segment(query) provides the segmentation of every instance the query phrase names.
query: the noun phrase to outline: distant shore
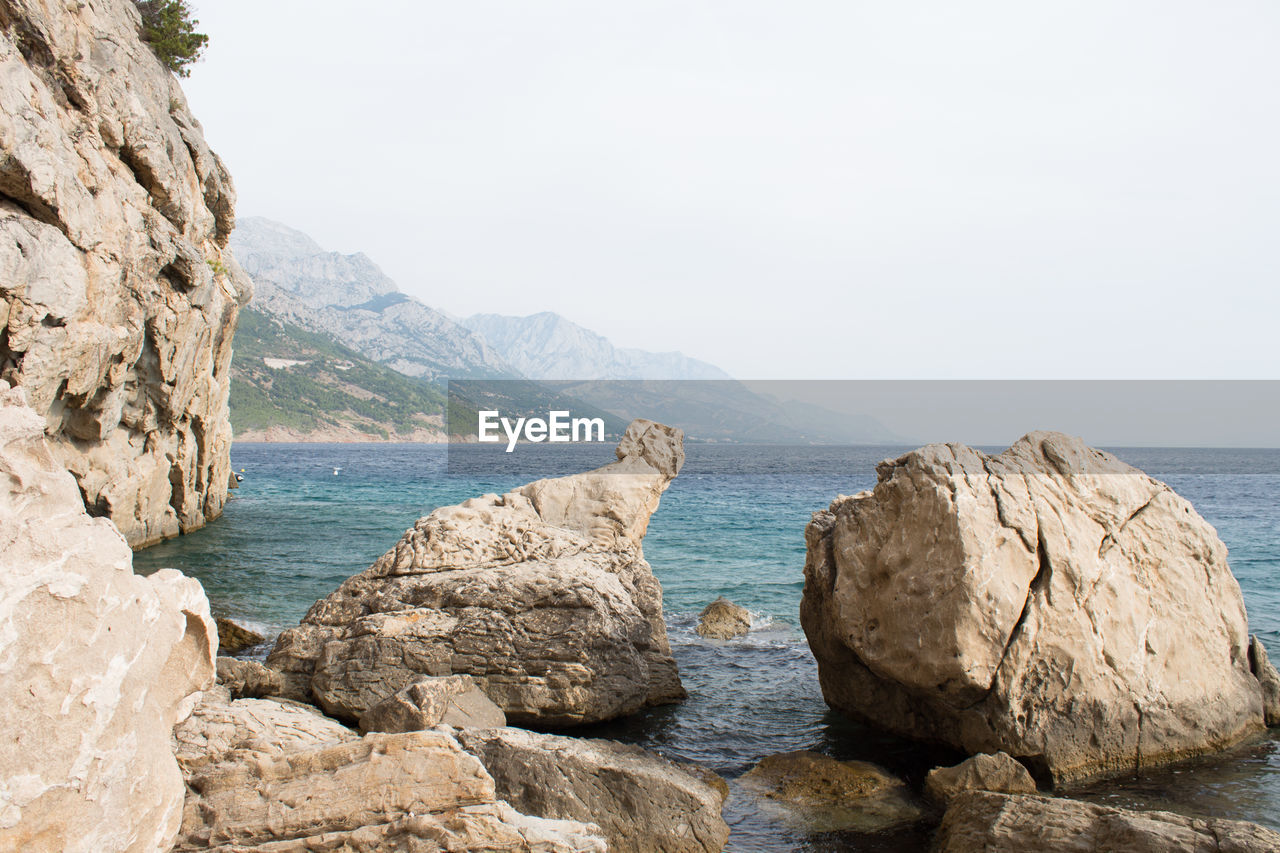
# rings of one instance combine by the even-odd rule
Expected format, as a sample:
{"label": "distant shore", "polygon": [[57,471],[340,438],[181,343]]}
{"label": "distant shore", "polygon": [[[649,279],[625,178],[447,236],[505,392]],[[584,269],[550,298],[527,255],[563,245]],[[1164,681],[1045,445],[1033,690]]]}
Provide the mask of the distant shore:
{"label": "distant shore", "polygon": [[382,436],[353,429],[338,427],[307,431],[281,426],[273,426],[263,430],[248,430],[234,433],[233,443],[367,443],[374,444],[397,443],[443,444],[448,442],[448,438],[443,432],[419,428],[408,433],[399,433]]}

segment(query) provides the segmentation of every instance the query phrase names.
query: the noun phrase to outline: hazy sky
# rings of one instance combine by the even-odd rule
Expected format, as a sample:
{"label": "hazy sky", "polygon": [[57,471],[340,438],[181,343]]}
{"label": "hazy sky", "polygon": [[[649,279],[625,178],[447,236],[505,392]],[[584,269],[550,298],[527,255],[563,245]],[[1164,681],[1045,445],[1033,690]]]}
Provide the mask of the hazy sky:
{"label": "hazy sky", "polygon": [[1280,4],[1273,2],[752,2],[527,2],[193,0],[211,48],[184,86],[209,138],[236,176],[241,213],[269,216],[306,231],[329,249],[366,252],[410,293],[455,314],[557,311],[625,346],[682,350],[745,378],[1273,378],[1280,375],[1276,325],[1280,312]]}

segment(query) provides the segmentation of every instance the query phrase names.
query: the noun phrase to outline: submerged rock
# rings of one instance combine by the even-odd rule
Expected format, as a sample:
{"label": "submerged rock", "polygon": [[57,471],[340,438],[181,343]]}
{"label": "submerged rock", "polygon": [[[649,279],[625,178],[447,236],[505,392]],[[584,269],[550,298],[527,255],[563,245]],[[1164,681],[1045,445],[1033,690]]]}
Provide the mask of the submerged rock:
{"label": "submerged rock", "polygon": [[720,596],[701,611],[698,625],[695,630],[697,634],[705,638],[725,640],[746,634],[750,630],[751,616],[748,610]]}
{"label": "submerged rock", "polygon": [[1172,851],[1194,851],[1206,853],[1270,853],[1280,849],[1280,834],[1251,823],[1230,820],[1193,818],[1160,811],[1130,811],[1067,799],[968,791],[957,796],[948,808],[932,849],[937,853],[1095,853],[1099,851],[1123,851],[1127,853],[1168,853]]}
{"label": "submerged rock", "polygon": [[443,724],[459,728],[470,727],[501,727],[506,725],[505,714],[477,686],[469,676],[421,677],[360,716],[359,724],[362,731],[401,732],[428,729]]}
{"label": "submerged rock", "polygon": [[218,617],[216,623],[219,641],[219,651],[228,655],[232,655],[266,642],[266,637],[240,625],[228,618]]}
{"label": "submerged rock", "polygon": [[996,457],[959,445],[932,445],[878,465],[875,490],[836,499],[827,511],[816,513],[805,534],[808,546],[801,620],[816,659],[824,696],[831,707],[903,735],[947,743],[971,753],[1005,751],[1058,781],[1139,767],[1223,748],[1263,728],[1262,689],[1249,667],[1245,610],[1239,586],[1228,568],[1226,548],[1208,523],[1168,486],[1072,437],[1033,432]]}
{"label": "submerged rock", "polygon": [[1034,794],[1038,790],[1034,779],[1023,765],[1005,753],[986,754],[982,753],[971,757],[955,766],[935,768],[928,773],[925,784],[925,793],[934,801],[945,804],[961,792],[972,790],[1017,794]]}
{"label": "submerged rock", "polygon": [[926,814],[910,794],[905,782],[875,764],[859,761],[841,761],[816,752],[798,751],[766,756],[741,778],[743,789],[782,806],[777,811],[780,817],[810,832],[827,832],[845,830],[876,832],[892,827],[921,820]]}
{"label": "submerged rock", "polygon": [[640,419],[630,425],[616,452],[618,461],[595,471],[532,483],[501,496],[488,495],[438,510],[419,520],[390,552],[312,607],[300,625],[283,633],[266,663],[285,674],[291,696],[313,700],[332,715],[352,721],[421,676],[469,675],[513,722],[560,726],[602,721],[684,697],[663,622],[661,589],[640,548],[651,515],[683,462],[682,431]]}
{"label": "submerged rock", "polygon": [[75,477],[89,513],[110,518],[134,548],[199,527],[220,514],[227,498],[232,434],[228,408],[232,338],[239,306],[248,301],[252,287],[226,246],[234,225],[234,192],[230,177],[190,111],[177,79],[140,39],[141,23],[136,4],[122,0],[68,3],[7,0],[0,9],[0,318],[0,378],[26,389],[28,404],[40,414],[54,452]]}
{"label": "submerged rock", "polygon": [[1256,636],[1251,636],[1249,647],[1250,668],[1259,682],[1263,693],[1265,722],[1267,726],[1280,726],[1280,673],[1270,661],[1266,649]]}
{"label": "submerged rock", "polygon": [[169,569],[144,577],[133,574],[131,548],[110,520],[89,518],[76,483],[45,442],[45,418],[25,405],[23,392],[0,380],[0,674],[0,705],[5,711],[4,737],[0,738],[0,850],[43,851],[149,851],[169,849],[178,830],[184,788],[170,745],[170,733],[213,679],[216,636],[207,600],[198,582]]}
{"label": "submerged rock", "polygon": [[703,853],[722,850],[730,832],[721,815],[728,787],[711,783],[709,770],[690,773],[689,769],[635,746],[605,740],[569,738],[511,728],[461,730],[455,733],[463,748],[477,756],[495,780],[497,794],[522,812],[541,817],[573,820],[599,825],[613,853]]}

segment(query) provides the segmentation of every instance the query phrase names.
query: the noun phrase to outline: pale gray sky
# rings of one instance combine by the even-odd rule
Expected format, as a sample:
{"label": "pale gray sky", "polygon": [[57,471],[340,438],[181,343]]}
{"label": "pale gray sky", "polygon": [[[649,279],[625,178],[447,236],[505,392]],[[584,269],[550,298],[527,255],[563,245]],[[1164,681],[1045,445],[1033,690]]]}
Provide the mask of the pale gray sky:
{"label": "pale gray sky", "polygon": [[319,0],[193,0],[211,48],[184,86],[209,138],[236,176],[242,214],[266,215],[308,232],[327,248],[368,253],[408,292],[455,314],[554,310],[627,346],[680,350],[746,378],[1273,378],[1279,376],[1280,92],[1280,5],[1273,0],[1076,2],[676,2],[371,0],[357,5]]}

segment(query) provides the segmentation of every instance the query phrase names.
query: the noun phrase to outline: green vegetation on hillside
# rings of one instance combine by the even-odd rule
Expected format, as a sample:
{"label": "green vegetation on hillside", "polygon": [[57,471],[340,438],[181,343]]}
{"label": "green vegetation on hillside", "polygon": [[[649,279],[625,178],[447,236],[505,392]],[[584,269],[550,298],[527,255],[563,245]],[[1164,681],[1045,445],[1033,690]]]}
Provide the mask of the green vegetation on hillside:
{"label": "green vegetation on hillside", "polygon": [[[232,423],[236,433],[279,426],[305,433],[335,427],[352,429],[372,437],[393,438],[421,429],[441,430],[445,399],[441,389],[427,381],[408,377],[372,361],[326,336],[275,320],[249,307],[241,311],[235,338],[230,403]],[[272,368],[263,360],[268,358],[304,362]]]}
{"label": "green vegetation on hillside", "polygon": [[190,76],[188,66],[198,61],[208,42],[208,36],[194,31],[200,22],[192,17],[192,11],[186,0],[134,0],[141,15],[143,24],[143,37],[156,55],[169,69],[182,77]]}

